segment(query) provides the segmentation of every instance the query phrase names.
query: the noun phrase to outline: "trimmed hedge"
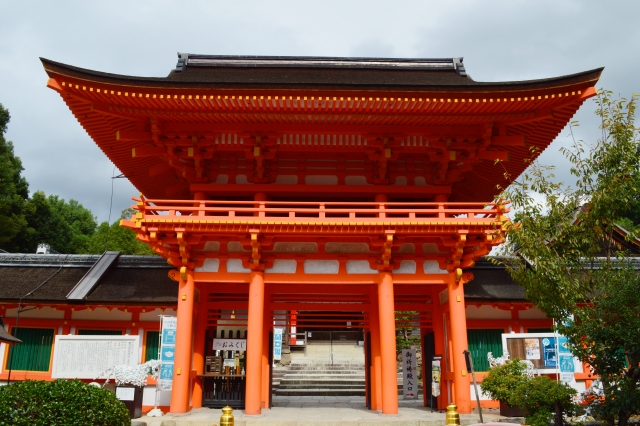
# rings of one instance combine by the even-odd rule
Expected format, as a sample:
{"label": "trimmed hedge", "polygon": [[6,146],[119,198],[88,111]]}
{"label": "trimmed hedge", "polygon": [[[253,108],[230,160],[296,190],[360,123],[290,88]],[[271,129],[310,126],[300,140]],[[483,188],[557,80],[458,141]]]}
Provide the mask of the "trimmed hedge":
{"label": "trimmed hedge", "polygon": [[49,382],[28,380],[14,383],[8,386],[0,386],[0,426],[85,426],[89,425],[102,426],[122,426],[131,424],[128,409],[111,391],[96,386],[88,385],[78,380],[58,380]]}

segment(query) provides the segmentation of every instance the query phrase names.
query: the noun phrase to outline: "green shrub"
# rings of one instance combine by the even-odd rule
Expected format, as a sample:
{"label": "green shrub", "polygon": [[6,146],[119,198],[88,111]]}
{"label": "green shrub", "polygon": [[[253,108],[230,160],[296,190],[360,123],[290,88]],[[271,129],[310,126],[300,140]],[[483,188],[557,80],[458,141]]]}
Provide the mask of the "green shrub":
{"label": "green shrub", "polygon": [[515,404],[523,410],[526,419],[526,423],[532,426],[547,426],[552,419],[555,411],[556,414],[555,425],[563,425],[562,414],[564,413],[570,415],[575,413],[577,407],[572,398],[578,393],[572,388],[564,383],[560,383],[545,376],[538,376],[531,379],[516,389],[513,398]]}
{"label": "green shrub", "polygon": [[506,402],[512,406],[517,406],[514,400],[514,394],[516,389],[521,385],[527,382],[529,379],[525,373],[527,366],[524,362],[517,358],[505,362],[504,364],[490,368],[487,375],[483,380],[481,384],[482,391],[493,399]]}
{"label": "green shrub", "polygon": [[118,400],[113,392],[99,387],[88,385],[78,380],[34,381],[28,380],[0,387],[0,426],[122,426],[131,424],[128,410],[124,404]]}

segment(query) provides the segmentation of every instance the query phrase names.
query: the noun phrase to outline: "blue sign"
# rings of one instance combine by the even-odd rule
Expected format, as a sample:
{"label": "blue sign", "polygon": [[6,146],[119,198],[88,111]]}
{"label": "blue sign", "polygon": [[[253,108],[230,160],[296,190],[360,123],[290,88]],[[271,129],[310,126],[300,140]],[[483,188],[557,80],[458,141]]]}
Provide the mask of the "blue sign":
{"label": "blue sign", "polygon": [[568,345],[568,340],[567,338],[563,336],[559,336],[558,339],[558,346],[559,354],[569,354],[571,353]]}
{"label": "blue sign", "polygon": [[163,329],[162,332],[162,343],[165,344],[175,344],[176,342],[176,330],[174,329]]}
{"label": "blue sign", "polygon": [[544,368],[557,368],[557,356],[555,344],[555,338],[544,338],[542,339],[544,354]]}
{"label": "blue sign", "polygon": [[172,363],[174,362],[175,348],[172,344],[171,346],[162,346],[161,353],[161,359],[162,363]]}
{"label": "blue sign", "polygon": [[571,355],[560,355],[560,372],[563,373],[572,373],[575,371],[574,362],[574,357]]}
{"label": "blue sign", "polygon": [[173,377],[173,364],[162,364],[159,378],[163,380],[167,380],[171,381]]}

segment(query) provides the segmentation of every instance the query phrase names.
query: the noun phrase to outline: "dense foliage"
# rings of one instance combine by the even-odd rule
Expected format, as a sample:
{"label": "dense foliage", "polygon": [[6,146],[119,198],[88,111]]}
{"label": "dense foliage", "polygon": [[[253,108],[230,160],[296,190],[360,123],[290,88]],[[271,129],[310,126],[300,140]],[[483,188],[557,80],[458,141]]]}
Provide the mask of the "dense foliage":
{"label": "dense foliage", "polygon": [[525,415],[526,424],[533,426],[548,426],[549,422],[555,417],[555,426],[561,426],[564,424],[563,415],[569,416],[575,414],[577,406],[574,402],[573,399],[577,392],[572,388],[566,384],[555,381],[546,376],[536,376],[538,377],[529,378],[522,384],[516,388],[512,400],[516,406],[522,409]]}
{"label": "dense foliage", "polygon": [[517,406],[514,396],[516,389],[527,381],[528,377],[525,373],[527,369],[526,364],[517,358],[504,362],[506,363],[490,368],[487,375],[483,380],[481,384],[482,391],[492,399],[506,402],[512,406]]}
{"label": "dense foliage", "polygon": [[545,376],[530,377],[527,373],[527,365],[521,360],[516,358],[507,361],[503,364],[491,368],[481,384],[482,391],[493,399],[505,402],[511,406],[521,408],[525,415],[527,424],[534,426],[547,426],[556,413],[555,424],[559,426],[563,425],[563,414],[574,414],[576,406],[573,401],[576,391],[567,385],[552,380]]}
{"label": "dense foliage", "polygon": [[503,248],[503,261],[512,277],[526,289],[527,297],[549,316],[557,320],[557,330],[569,339],[571,350],[602,379],[603,397],[592,398],[594,411],[612,425],[617,420],[620,426],[626,425],[630,415],[640,413],[640,281],[637,263],[616,239],[620,232],[617,224],[622,224],[632,232],[627,238],[635,238],[640,200],[640,157],[639,132],[634,123],[636,98],[613,100],[610,92],[601,91],[596,99],[597,113],[601,121],[602,137],[593,145],[581,141],[574,141],[573,147],[561,150],[572,164],[571,172],[577,181],[573,187],[555,181],[552,168],[533,162],[520,179],[512,184],[501,196],[511,200],[514,208],[514,225],[509,229],[507,242]]}
{"label": "dense foliage", "polygon": [[[6,141],[4,137],[10,118],[9,112],[0,105],[0,249],[11,252],[34,253],[39,243],[47,243],[55,251],[65,254],[98,254],[106,250],[119,251],[124,254],[152,254],[148,246],[138,241],[131,230],[119,226],[119,220],[109,225],[106,221],[98,225],[92,212],[73,199],[66,201],[55,195],[47,195],[41,191],[36,191],[29,197],[29,186],[25,178],[21,175],[23,168],[20,158],[15,155],[12,142]],[[131,212],[128,208],[122,214],[128,218]]]}
{"label": "dense foliage", "polygon": [[34,381],[28,380],[0,387],[0,426],[115,426],[130,425],[129,411],[121,401],[117,399],[114,393],[103,388],[85,384],[78,380]]}

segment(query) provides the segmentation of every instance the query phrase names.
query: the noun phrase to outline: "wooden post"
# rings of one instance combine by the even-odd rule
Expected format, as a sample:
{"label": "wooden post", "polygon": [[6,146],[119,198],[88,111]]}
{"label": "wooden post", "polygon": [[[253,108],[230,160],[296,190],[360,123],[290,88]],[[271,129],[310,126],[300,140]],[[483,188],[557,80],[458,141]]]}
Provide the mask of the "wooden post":
{"label": "wooden post", "polygon": [[[263,316],[263,331],[261,359],[261,363],[262,367],[261,371],[262,375],[262,391],[261,398],[262,408],[269,408],[269,396],[271,389],[269,381],[270,377],[270,370],[271,366],[269,363],[269,347],[270,343],[269,338],[269,333],[272,329],[273,317],[272,317],[270,309],[264,309]],[[269,301],[268,292],[265,296],[265,300]]]}
{"label": "wooden post", "polygon": [[382,404],[382,414],[398,414],[398,391],[397,372],[396,349],[396,337],[393,281],[391,272],[379,272],[378,297],[379,318],[380,326],[381,382]]}
{"label": "wooden post", "polygon": [[248,322],[246,362],[246,384],[245,413],[251,415],[261,414],[262,384],[262,354],[263,332],[264,292],[264,275],[262,271],[252,271],[250,277],[248,309]]}
{"label": "wooden post", "polygon": [[371,341],[371,352],[372,366],[370,371],[371,385],[371,410],[382,410],[381,389],[381,366],[380,343],[380,330],[377,289],[374,286],[370,299],[370,303],[371,309],[369,310]]}
{"label": "wooden post", "polygon": [[189,407],[190,391],[189,385],[192,353],[194,288],[193,271],[187,270],[185,279],[180,275],[177,314],[177,320],[178,328],[176,332],[176,340],[174,360],[174,372],[170,408],[171,413],[182,413],[188,411]]}
{"label": "wooden post", "polygon": [[[196,316],[196,322],[195,337],[193,359],[193,368],[198,376],[204,373],[204,364],[206,349],[205,345],[207,326],[207,319],[206,296],[201,292],[201,297]],[[192,408],[198,408],[202,407],[202,400],[203,386],[202,379],[197,377],[193,380],[192,391]]]}
{"label": "wooden post", "polygon": [[458,411],[463,414],[471,414],[470,384],[469,375],[466,369],[466,364],[463,352],[468,349],[465,306],[463,286],[465,281],[462,277],[456,282],[456,272],[448,274],[449,279],[448,288],[451,329],[452,355],[451,353],[454,375],[454,401],[458,408]]}

